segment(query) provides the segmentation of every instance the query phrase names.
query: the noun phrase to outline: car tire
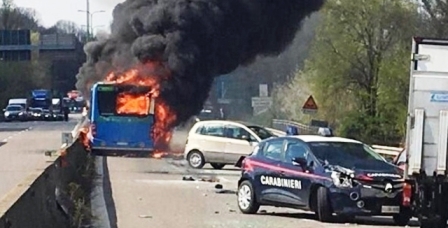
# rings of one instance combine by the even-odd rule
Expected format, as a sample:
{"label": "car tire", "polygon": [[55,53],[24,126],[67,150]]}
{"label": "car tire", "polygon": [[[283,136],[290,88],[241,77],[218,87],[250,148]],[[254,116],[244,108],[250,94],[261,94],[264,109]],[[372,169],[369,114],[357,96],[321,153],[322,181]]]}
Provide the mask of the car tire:
{"label": "car tire", "polygon": [[319,221],[324,222],[331,222],[333,218],[332,211],[332,209],[328,193],[328,190],[324,187],[319,187],[317,191],[316,210],[316,214]]}
{"label": "car tire", "polygon": [[205,160],[203,155],[200,151],[194,150],[188,154],[187,160],[190,167],[196,169],[202,169],[205,164]]}
{"label": "car tire", "polygon": [[395,214],[393,217],[394,223],[398,226],[404,226],[408,225],[408,224],[412,217],[412,211],[408,208],[401,208],[400,213],[401,214]]}
{"label": "car tire", "polygon": [[226,164],[218,163],[211,163],[210,165],[215,169],[219,170],[223,168],[225,165]]}
{"label": "car tire", "polygon": [[246,180],[239,185],[237,195],[238,206],[240,210],[243,214],[256,214],[260,207],[260,205],[256,200],[256,198],[254,190],[252,185],[250,181]]}

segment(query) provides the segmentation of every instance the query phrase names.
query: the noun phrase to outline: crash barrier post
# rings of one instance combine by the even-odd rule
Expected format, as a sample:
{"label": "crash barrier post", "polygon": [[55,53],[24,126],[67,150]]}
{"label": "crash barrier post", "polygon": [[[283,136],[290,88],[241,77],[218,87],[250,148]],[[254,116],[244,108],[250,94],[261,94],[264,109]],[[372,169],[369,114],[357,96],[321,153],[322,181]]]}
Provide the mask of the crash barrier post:
{"label": "crash barrier post", "polygon": [[[47,167],[44,171],[37,172],[31,175],[14,189],[4,198],[0,202],[0,228],[29,227],[37,228],[60,227],[71,227],[75,220],[80,219],[75,217],[75,210],[79,209],[79,198],[73,197],[75,192],[80,189],[89,184],[90,180],[84,176],[86,167],[89,163],[89,155],[81,141],[77,132],[74,142],[61,149],[60,154],[52,164]],[[82,127],[81,123],[77,128]]]}
{"label": "crash barrier post", "polygon": [[[299,134],[309,134],[316,135],[318,131],[319,127],[311,126],[293,121],[288,120],[274,119],[273,118],[272,124],[272,128],[278,131],[281,131],[285,132],[287,126],[294,126],[298,128],[299,130]],[[375,151],[383,156],[388,158],[397,156],[403,149],[403,148],[378,145],[373,145],[372,147]],[[272,133],[276,134],[275,132]]]}

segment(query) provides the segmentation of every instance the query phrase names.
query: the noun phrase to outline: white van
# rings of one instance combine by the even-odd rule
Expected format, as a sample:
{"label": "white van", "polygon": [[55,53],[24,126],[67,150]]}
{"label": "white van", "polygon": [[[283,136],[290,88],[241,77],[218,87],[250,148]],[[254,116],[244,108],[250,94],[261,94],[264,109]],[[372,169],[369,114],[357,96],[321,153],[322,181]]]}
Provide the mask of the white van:
{"label": "white van", "polygon": [[201,169],[206,163],[210,163],[213,168],[217,169],[221,169],[227,164],[235,164],[241,156],[246,156],[251,153],[254,147],[262,140],[276,136],[275,134],[263,127],[252,124],[242,122],[219,120],[208,120],[195,123],[189,132],[184,152],[184,157],[192,168]]}

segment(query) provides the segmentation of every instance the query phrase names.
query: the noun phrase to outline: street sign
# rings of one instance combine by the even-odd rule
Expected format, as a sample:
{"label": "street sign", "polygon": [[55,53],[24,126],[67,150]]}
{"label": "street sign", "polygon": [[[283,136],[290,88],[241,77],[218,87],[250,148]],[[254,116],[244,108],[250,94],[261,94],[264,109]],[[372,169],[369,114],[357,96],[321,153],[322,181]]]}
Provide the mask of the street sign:
{"label": "street sign", "polygon": [[318,108],[318,107],[312,95],[310,95],[306,101],[302,108],[302,112],[306,114],[313,114],[317,112]]}
{"label": "street sign", "polygon": [[254,116],[259,115],[263,113],[268,111],[268,109],[269,108],[260,106],[257,106],[253,107],[253,114]]}
{"label": "street sign", "polygon": [[272,97],[252,97],[252,107],[270,107],[272,104]]}
{"label": "street sign", "polygon": [[259,84],[259,97],[268,97],[268,85],[266,84]]}

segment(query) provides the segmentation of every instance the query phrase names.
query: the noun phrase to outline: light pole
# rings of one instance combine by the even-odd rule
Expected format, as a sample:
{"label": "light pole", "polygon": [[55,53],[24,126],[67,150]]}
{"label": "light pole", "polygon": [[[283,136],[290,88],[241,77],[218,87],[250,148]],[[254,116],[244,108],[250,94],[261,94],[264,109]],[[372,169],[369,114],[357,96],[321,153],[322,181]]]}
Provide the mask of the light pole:
{"label": "light pole", "polygon": [[[91,12],[90,12],[88,8],[87,10],[78,10],[78,12],[82,12],[87,14],[87,35],[88,39],[90,39],[90,35],[93,35],[93,16],[98,13],[103,13],[106,11],[102,10]],[[88,3],[88,0],[87,1]]]}

